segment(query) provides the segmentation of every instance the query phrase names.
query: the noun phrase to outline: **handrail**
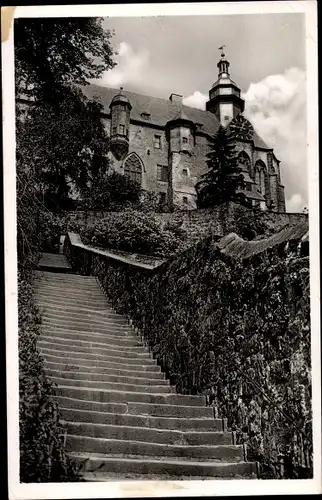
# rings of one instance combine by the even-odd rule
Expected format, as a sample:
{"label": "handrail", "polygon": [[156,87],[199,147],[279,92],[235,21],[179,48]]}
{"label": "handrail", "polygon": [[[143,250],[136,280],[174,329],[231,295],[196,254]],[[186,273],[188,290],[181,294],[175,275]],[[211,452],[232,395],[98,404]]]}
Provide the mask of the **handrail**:
{"label": "handrail", "polygon": [[[106,250],[82,243],[81,238],[78,234],[70,232],[67,233],[70,242],[72,246],[78,247],[90,252],[107,257],[114,260],[119,261],[125,264],[147,270],[153,270],[159,267],[164,264],[166,260],[155,257],[149,256],[143,254],[133,253],[128,252],[128,257],[123,256],[116,251],[110,250]],[[138,255],[141,260],[142,258],[141,262],[135,259]],[[125,252],[121,252],[124,254]]]}

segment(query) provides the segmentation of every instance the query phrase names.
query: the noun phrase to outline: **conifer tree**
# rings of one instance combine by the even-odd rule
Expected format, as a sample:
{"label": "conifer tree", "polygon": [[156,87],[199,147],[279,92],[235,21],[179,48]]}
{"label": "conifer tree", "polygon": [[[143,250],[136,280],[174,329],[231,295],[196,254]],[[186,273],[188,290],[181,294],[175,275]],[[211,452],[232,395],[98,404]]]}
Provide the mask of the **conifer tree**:
{"label": "conifer tree", "polygon": [[233,136],[227,133],[228,132],[221,124],[213,138],[210,151],[208,152],[206,162],[209,170],[202,176],[200,181],[196,185],[198,204],[199,208],[206,208],[218,205],[228,201],[236,201],[241,199],[241,195],[238,192],[238,188],[242,183],[241,168],[238,167],[237,156],[235,152],[235,147],[233,143]]}

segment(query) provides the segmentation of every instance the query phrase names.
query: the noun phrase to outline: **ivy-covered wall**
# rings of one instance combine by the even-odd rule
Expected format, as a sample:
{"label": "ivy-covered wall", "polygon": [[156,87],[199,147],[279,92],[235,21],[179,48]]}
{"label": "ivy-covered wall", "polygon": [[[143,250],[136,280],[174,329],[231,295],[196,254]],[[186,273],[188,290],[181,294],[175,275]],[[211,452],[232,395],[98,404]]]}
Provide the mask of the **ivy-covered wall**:
{"label": "ivy-covered wall", "polygon": [[74,247],[66,240],[66,253],[73,266],[81,272],[88,272],[97,276],[108,298],[117,311],[131,317],[134,325],[145,338],[162,367],[180,394],[207,394],[216,414],[228,418],[228,425],[234,431],[236,442],[247,444],[248,458],[258,460],[261,465],[261,477],[312,477],[311,381],[310,374],[310,328],[309,261],[307,248],[293,240],[286,244],[277,239],[278,244],[245,260],[229,257],[211,237],[179,255],[153,273]]}

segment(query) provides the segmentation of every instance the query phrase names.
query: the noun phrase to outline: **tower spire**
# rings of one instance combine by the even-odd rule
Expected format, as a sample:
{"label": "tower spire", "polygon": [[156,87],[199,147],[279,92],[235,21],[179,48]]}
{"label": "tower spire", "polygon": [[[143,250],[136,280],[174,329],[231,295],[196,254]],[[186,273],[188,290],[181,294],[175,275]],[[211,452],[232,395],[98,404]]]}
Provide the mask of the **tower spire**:
{"label": "tower spire", "polygon": [[225,50],[225,45],[223,45],[217,49],[220,50],[220,59],[217,64],[218,70],[218,77],[209,92],[209,100],[206,104],[206,110],[214,113],[222,125],[226,126],[233,118],[244,110],[244,101],[240,95],[240,89],[231,78],[229,72],[229,68],[230,64],[226,57]]}
{"label": "tower spire", "polygon": [[225,45],[223,45],[217,49],[221,51],[221,58],[218,63],[217,66],[219,70],[218,75],[219,78],[224,77],[229,77],[229,68],[230,64],[226,58],[225,52],[224,51]]}

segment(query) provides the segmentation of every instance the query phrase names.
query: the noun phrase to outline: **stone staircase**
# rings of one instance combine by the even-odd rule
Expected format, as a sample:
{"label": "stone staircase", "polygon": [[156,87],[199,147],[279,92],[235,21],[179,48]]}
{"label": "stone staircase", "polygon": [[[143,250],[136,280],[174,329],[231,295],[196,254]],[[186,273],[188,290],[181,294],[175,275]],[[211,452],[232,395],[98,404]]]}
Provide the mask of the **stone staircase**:
{"label": "stone staircase", "polygon": [[42,316],[42,332],[38,342],[38,347],[45,360],[45,368],[49,377],[57,384],[56,395],[62,416],[67,450],[79,465],[85,481],[99,481],[137,479],[196,479],[255,478],[256,464],[243,461],[243,447],[233,445],[231,433],[225,428],[226,422],[221,419],[213,419],[213,409],[205,406],[205,397],[176,394],[149,351],[132,329],[126,318],[116,313],[109,305],[106,298],[95,277],[72,274],[72,270],[62,255],[45,256],[39,265],[37,287],[37,300]]}

